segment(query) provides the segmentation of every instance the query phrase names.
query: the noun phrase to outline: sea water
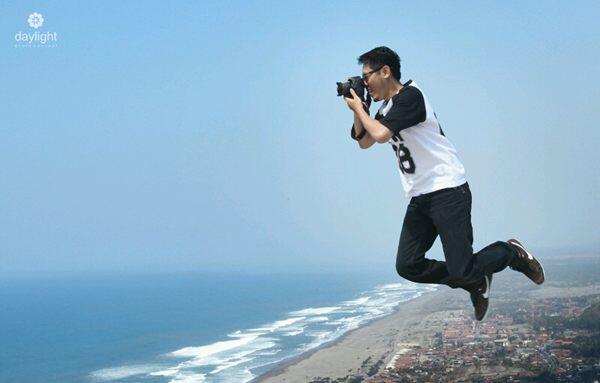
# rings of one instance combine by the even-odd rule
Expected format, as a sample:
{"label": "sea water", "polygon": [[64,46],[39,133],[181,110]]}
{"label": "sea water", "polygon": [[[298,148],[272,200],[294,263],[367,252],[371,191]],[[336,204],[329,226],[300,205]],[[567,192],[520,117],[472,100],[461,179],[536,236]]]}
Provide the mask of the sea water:
{"label": "sea water", "polygon": [[278,363],[336,339],[345,333],[379,317],[387,315],[404,302],[436,288],[432,286],[417,285],[391,276],[352,274],[234,274],[201,273],[196,274],[61,278],[1,281],[0,286],[0,382],[187,382],[246,382],[270,370]]}

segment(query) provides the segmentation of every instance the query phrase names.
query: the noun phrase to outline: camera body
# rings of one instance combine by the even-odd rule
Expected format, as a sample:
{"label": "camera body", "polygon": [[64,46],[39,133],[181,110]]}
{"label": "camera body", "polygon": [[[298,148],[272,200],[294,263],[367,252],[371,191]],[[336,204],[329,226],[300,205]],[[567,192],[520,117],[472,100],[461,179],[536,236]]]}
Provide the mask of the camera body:
{"label": "camera body", "polygon": [[342,82],[337,82],[337,90],[338,96],[348,97],[352,98],[350,91],[350,89],[354,89],[355,93],[363,100],[365,95],[365,88],[363,80],[360,76],[355,76],[349,78],[346,82],[340,83]]}

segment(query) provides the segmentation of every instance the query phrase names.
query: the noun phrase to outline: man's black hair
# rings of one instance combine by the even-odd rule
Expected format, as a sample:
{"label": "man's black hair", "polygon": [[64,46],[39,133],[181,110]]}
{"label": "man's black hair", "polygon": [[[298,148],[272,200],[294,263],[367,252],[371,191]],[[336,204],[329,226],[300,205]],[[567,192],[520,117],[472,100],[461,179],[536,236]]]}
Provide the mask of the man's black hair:
{"label": "man's black hair", "polygon": [[385,65],[388,65],[390,68],[393,76],[396,80],[400,81],[401,76],[400,67],[400,59],[397,53],[385,46],[381,46],[373,49],[361,55],[358,59],[358,64],[364,64],[369,65],[372,69],[376,69]]}

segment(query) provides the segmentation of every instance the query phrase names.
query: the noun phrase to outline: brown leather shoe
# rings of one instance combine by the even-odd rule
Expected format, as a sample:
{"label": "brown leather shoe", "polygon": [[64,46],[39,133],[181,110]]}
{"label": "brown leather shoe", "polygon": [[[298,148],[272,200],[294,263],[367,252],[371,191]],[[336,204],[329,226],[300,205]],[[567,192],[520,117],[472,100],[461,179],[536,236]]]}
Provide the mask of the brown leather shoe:
{"label": "brown leather shoe", "polygon": [[486,275],[482,284],[470,292],[470,297],[474,307],[475,311],[475,318],[479,321],[483,320],[487,312],[489,305],[489,298],[491,287],[492,275]]}
{"label": "brown leather shoe", "polygon": [[524,274],[535,283],[539,285],[543,283],[545,279],[545,276],[543,268],[540,262],[530,254],[518,240],[514,239],[510,239],[506,242],[514,247],[517,251],[519,255],[511,264],[509,267]]}

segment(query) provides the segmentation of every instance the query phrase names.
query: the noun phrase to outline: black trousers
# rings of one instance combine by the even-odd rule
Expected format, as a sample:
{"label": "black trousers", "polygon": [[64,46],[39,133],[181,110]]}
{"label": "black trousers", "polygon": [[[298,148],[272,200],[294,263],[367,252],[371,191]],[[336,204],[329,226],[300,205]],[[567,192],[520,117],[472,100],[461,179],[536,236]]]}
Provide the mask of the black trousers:
{"label": "black trousers", "polygon": [[[404,220],[399,242],[396,263],[396,268],[399,275],[408,280],[421,283],[445,284],[453,288],[461,288],[470,291],[484,280],[484,276],[498,272],[506,268],[517,255],[517,251],[504,241],[498,241],[487,246],[474,254],[472,246],[473,236],[471,217],[472,197],[468,182],[460,186],[443,189],[411,198]],[[440,236],[446,261],[438,261],[425,258],[425,254],[432,246],[438,235]]]}

